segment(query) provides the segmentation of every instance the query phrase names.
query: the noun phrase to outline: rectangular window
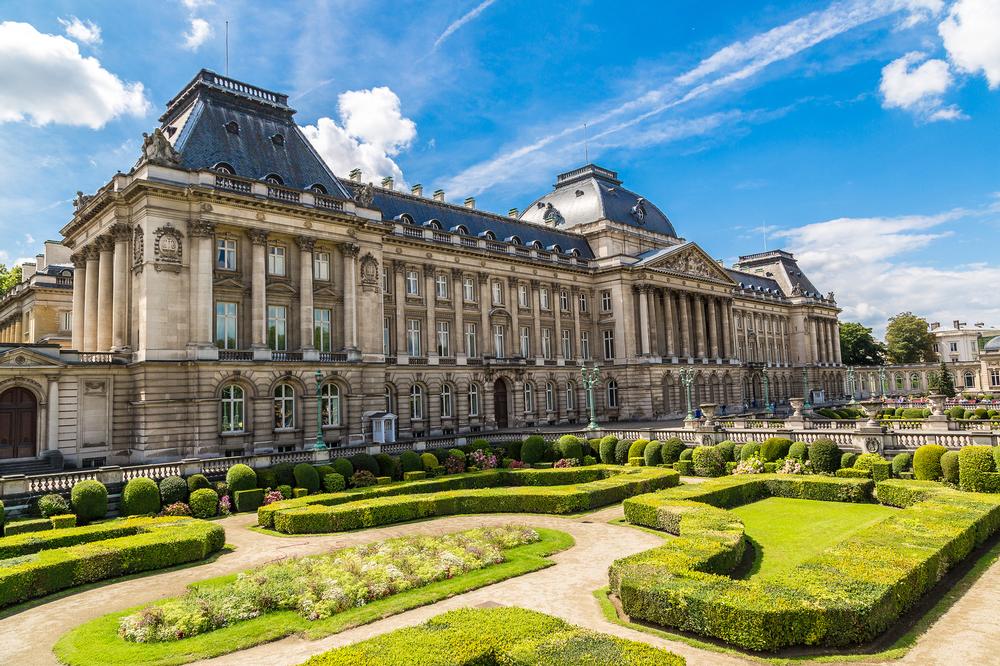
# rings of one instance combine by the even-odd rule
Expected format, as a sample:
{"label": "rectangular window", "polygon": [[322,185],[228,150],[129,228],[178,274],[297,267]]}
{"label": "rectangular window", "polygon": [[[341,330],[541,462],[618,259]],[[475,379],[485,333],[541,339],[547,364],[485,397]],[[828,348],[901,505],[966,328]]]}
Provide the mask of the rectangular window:
{"label": "rectangular window", "polygon": [[383,334],[382,338],[383,346],[383,354],[387,355],[391,354],[391,339],[390,335],[391,327],[391,318],[385,317],[383,321]]}
{"label": "rectangular window", "polygon": [[605,330],[603,334],[604,350],[604,356],[605,360],[613,360],[615,357],[615,349],[614,332],[611,330]]}
{"label": "rectangular window", "polygon": [[477,325],[474,323],[464,323],[465,345],[466,353],[468,357],[474,357],[478,356],[477,349]]}
{"label": "rectangular window", "polygon": [[990,386],[994,388],[1000,387],[1000,369],[990,369],[989,376],[990,374]]}
{"label": "rectangular window", "polygon": [[544,359],[552,359],[552,348],[551,329],[543,328],[542,331],[542,355]]}
{"label": "rectangular window", "polygon": [[521,326],[519,334],[520,348],[520,355],[525,358],[530,357],[530,338],[529,327],[525,326]]}
{"label": "rectangular window", "polygon": [[326,252],[316,252],[313,256],[313,276],[314,280],[323,281],[330,281],[330,254]]}
{"label": "rectangular window", "polygon": [[560,309],[562,311],[569,311],[569,296],[567,291],[563,290],[559,293]]}
{"label": "rectangular window", "polygon": [[407,325],[407,351],[410,356],[421,356],[421,321],[417,319],[409,319]]}
{"label": "rectangular window", "polygon": [[610,290],[606,290],[601,292],[601,306],[602,312],[608,313],[612,311],[612,299]]}
{"label": "rectangular window", "polygon": [[286,275],[285,250],[284,246],[275,246],[273,245],[268,247],[268,274],[278,276],[282,276]]}
{"label": "rectangular window", "polygon": [[314,308],[314,345],[317,350],[321,352],[331,352],[332,310],[325,308]]}
{"label": "rectangular window", "polygon": [[550,310],[549,294],[549,290],[546,288],[541,288],[539,292],[540,306],[541,310]]}
{"label": "rectangular window", "polygon": [[440,356],[446,357],[450,356],[450,322],[437,322],[437,354]]}
{"label": "rectangular window", "polygon": [[216,346],[221,349],[238,349],[238,332],[237,303],[227,302],[218,302],[216,305]]}
{"label": "rectangular window", "polygon": [[59,314],[59,323],[60,331],[72,331],[72,311],[66,311]]}
{"label": "rectangular window", "polygon": [[572,357],[571,330],[565,329],[561,331],[562,341],[562,354],[565,359],[571,359]]}
{"label": "rectangular window", "polygon": [[504,291],[503,282],[499,280],[494,280],[492,284],[493,303],[501,305],[504,303]]}
{"label": "rectangular window", "polygon": [[588,299],[586,293],[581,292],[579,296],[579,309],[581,313],[588,313]]}
{"label": "rectangular window", "polygon": [[445,274],[440,274],[435,277],[436,285],[436,297],[439,299],[449,299],[449,277]]}
{"label": "rectangular window", "polygon": [[268,345],[271,350],[278,351],[282,351],[287,350],[287,308],[284,306],[267,306],[267,327]]}
{"label": "rectangular window", "polygon": [[468,395],[469,407],[469,417],[478,417],[480,412],[479,397],[479,388],[477,384],[471,383],[469,387]]}
{"label": "rectangular window", "polygon": [[419,295],[419,276],[416,270],[407,270],[405,283],[406,285],[406,295],[411,296],[415,296]]}
{"label": "rectangular window", "polygon": [[519,284],[518,289],[518,305],[523,308],[527,308],[530,307],[529,294],[527,285]]}
{"label": "rectangular window", "polygon": [[958,343],[956,342],[950,342],[950,351],[953,352],[958,352]]}
{"label": "rectangular window", "polygon": [[465,277],[463,280],[463,297],[465,302],[474,303],[477,301],[476,295],[475,280],[473,277]]}
{"label": "rectangular window", "polygon": [[392,282],[390,278],[390,274],[388,269],[383,266],[381,270],[381,282],[382,292],[385,294],[392,294]]}
{"label": "rectangular window", "polygon": [[217,257],[216,266],[218,269],[236,271],[236,255],[237,241],[226,239],[219,239],[216,241],[217,249]]}
{"label": "rectangular window", "polygon": [[505,358],[505,328],[502,324],[494,325],[494,352],[495,358]]}
{"label": "rectangular window", "polygon": [[591,356],[589,338],[589,331],[582,331],[580,337],[580,354],[582,359],[586,360],[590,360]]}

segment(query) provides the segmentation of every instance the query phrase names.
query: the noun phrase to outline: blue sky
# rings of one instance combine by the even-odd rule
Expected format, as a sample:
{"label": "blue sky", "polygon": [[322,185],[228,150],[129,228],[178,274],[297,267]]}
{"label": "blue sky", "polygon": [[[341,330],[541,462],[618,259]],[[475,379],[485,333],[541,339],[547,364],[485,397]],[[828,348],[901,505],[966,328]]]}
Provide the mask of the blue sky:
{"label": "blue sky", "polygon": [[681,234],[727,262],[765,246],[793,249],[820,289],[835,291],[846,318],[882,328],[887,315],[910,309],[933,320],[1000,323],[1000,301],[989,287],[1000,283],[996,247],[1000,216],[1000,0],[842,0],[838,2],[615,2],[542,3],[525,1],[264,3],[189,1],[0,3],[0,149],[7,158],[0,166],[0,262],[30,256],[68,220],[75,191],[91,192],[136,161],[142,133],[154,127],[164,104],[202,67],[225,69],[224,22],[230,20],[230,75],[290,94],[301,124],[339,174],[360,165],[370,180],[392,173],[400,184],[445,189],[450,201],[476,195],[480,207],[500,212],[523,206],[551,187],[555,175],[589,159],[618,171],[627,186],[661,206]]}

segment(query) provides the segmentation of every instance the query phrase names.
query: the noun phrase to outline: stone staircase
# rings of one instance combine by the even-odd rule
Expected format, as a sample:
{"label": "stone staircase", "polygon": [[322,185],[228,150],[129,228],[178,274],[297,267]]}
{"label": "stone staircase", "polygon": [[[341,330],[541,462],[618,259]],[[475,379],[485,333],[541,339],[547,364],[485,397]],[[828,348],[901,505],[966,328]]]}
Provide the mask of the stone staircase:
{"label": "stone staircase", "polygon": [[27,476],[44,474],[48,474],[58,470],[55,469],[49,460],[43,459],[41,460],[21,460],[3,463],[0,463],[0,477],[4,476],[22,474]]}

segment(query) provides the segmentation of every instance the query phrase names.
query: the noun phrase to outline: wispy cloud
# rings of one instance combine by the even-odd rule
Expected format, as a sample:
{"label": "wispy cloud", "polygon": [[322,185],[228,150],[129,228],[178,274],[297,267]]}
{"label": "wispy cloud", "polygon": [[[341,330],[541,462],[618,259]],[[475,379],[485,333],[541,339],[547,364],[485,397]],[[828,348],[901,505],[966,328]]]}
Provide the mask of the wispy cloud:
{"label": "wispy cloud", "polygon": [[437,50],[444,41],[464,26],[475,19],[484,11],[493,4],[497,0],[485,0],[463,15],[448,25],[435,41],[432,47],[432,51]]}

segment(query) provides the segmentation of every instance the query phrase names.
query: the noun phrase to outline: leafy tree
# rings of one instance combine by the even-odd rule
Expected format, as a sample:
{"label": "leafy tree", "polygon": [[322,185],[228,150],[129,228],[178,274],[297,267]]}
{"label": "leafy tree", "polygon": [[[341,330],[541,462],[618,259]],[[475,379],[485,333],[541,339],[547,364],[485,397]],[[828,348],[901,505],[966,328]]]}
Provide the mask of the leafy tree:
{"label": "leafy tree", "polygon": [[929,388],[934,392],[949,398],[955,397],[956,391],[952,375],[947,369],[944,361],[942,360],[938,371],[930,374],[928,381]]}
{"label": "leafy tree", "polygon": [[889,319],[886,334],[887,355],[890,362],[896,364],[903,364],[936,361],[937,357],[935,338],[929,331],[927,321],[909,312],[903,312]]}
{"label": "leafy tree", "polygon": [[874,338],[871,328],[866,327],[856,322],[847,322],[840,325],[840,341],[843,364],[851,366],[866,366],[881,365],[885,358],[885,348],[883,344]]}
{"label": "leafy tree", "polygon": [[0,264],[0,295],[5,294],[20,283],[22,275],[22,269],[20,265],[8,270],[4,264]]}

